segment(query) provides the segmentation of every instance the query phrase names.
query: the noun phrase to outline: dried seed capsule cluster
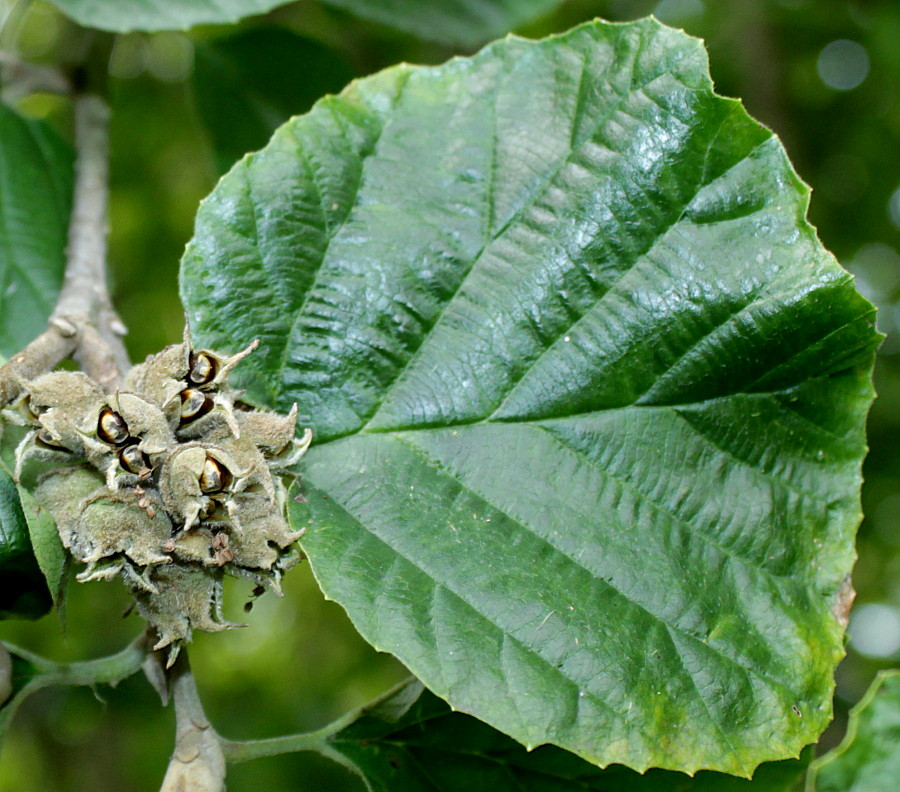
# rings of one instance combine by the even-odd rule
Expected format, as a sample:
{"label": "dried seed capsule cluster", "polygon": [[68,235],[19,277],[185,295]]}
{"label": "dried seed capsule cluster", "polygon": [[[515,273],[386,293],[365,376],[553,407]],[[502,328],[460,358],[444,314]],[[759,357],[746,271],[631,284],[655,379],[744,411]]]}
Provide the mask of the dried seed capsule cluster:
{"label": "dried seed capsule cluster", "polygon": [[187,334],[183,342],[151,356],[130,371],[121,390],[110,395],[82,372],[52,372],[21,384],[22,398],[6,416],[31,428],[15,452],[17,477],[32,456],[62,464],[39,478],[34,496],[54,516],[62,541],[76,560],[87,565],[77,578],[81,581],[122,577],[134,594],[138,610],[158,633],[156,648],[171,646],[170,662],[194,629],[213,631],[234,626],[221,618],[221,590],[223,573],[244,576],[279,593],[282,572],[301,558],[294,544],[300,534],[291,530],[285,518],[285,492],[279,473],[297,462],[310,443],[311,431],[296,439],[296,407],[286,416],[266,411],[234,408],[237,394],[226,385],[229,372],[256,344],[231,357],[209,350],[194,350]]}

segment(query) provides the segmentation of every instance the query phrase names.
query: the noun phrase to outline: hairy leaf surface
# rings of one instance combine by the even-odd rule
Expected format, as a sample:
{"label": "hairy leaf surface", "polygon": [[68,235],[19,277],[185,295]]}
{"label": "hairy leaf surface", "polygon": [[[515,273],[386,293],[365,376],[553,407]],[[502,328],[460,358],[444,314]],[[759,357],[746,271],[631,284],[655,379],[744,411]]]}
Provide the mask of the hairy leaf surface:
{"label": "hairy leaf surface", "polygon": [[738,103],[714,95],[701,43],[650,19],[627,25],[590,24],[538,43],[511,38],[437,68],[398,67],[358,82],[281,128],[264,150],[238,163],[203,204],[182,268],[182,293],[197,337],[214,346],[237,349],[257,336],[263,344],[246,364],[244,380],[254,398],[288,410],[293,401],[317,438],[301,469],[307,502],[291,506],[318,581],[375,647],[394,653],[435,693],[530,747],[551,742],[596,763],[749,774],[759,762],[796,756],[829,722],[833,667],[842,655],[842,628],[832,611],[851,566],[875,334],[871,309],[804,220],[808,195],[772,134],[749,118]]}
{"label": "hairy leaf surface", "polygon": [[4,471],[0,471],[0,618],[36,618],[42,616],[50,609],[52,602],[45,579],[36,561],[29,536],[29,531],[16,486]]}
{"label": "hairy leaf surface", "polygon": [[473,792],[654,792],[792,792],[802,780],[808,759],[769,763],[761,766],[750,780],[703,770],[693,777],[665,770],[651,770],[642,775],[621,766],[600,769],[560,749],[546,746],[529,753],[522,746],[501,733],[467,715],[452,712],[447,704],[412,680],[361,711],[357,719],[327,739],[327,754],[357,772],[372,792],[450,792],[464,788]]}
{"label": "hairy leaf surface", "polygon": [[65,260],[65,249],[71,202],[73,157],[71,150],[46,123],[25,118],[7,106],[0,104],[0,353],[8,357],[21,349],[44,329],[61,285]]}
{"label": "hairy leaf surface", "polygon": [[812,764],[807,782],[807,792],[885,792],[896,787],[900,772],[900,670],[889,670],[880,673],[865,696],[851,712],[848,731],[842,744]]}

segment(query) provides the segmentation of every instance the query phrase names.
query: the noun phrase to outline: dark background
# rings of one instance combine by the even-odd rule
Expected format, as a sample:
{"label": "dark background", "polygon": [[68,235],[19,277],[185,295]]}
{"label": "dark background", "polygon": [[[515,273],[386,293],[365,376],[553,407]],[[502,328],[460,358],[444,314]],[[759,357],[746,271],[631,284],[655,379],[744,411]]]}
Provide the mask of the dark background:
{"label": "dark background", "polygon": [[[749,112],[779,133],[800,175],[813,187],[810,216],[825,244],[857,278],[858,286],[879,308],[879,327],[887,336],[876,367],[877,400],[869,420],[870,454],[865,466],[864,511],[854,583],[859,593],[847,656],[837,672],[836,718],[823,743],[838,740],[849,707],[860,698],[877,669],[897,665],[900,653],[900,305],[900,10],[897,0],[661,0],[568,0],[556,12],[518,33],[537,38],[594,17],[625,21],[654,12],[661,20],[705,39],[718,92],[742,98]],[[264,145],[274,125],[349,81],[400,61],[437,64],[460,51],[371,25],[307,0],[237,26],[200,28],[187,33],[133,34],[116,39],[111,63],[112,131],[112,190],[110,256],[115,301],[130,331],[127,342],[135,360],[179,339],[183,320],[177,293],[178,260],[191,232],[196,205],[239,154]],[[285,598],[262,597],[249,617],[252,629],[197,636],[191,654],[209,716],[223,734],[235,738],[253,738],[311,729],[376,695],[406,675],[397,662],[366,647],[337,605],[325,602],[306,568],[287,577]],[[58,689],[42,691],[26,703],[7,738],[0,766],[0,792],[158,790],[173,740],[172,716],[139,675],[114,690]],[[0,636],[61,661],[117,651],[142,628],[137,617],[121,618],[128,604],[118,584],[72,585],[65,633],[54,614],[34,623],[0,623]],[[230,768],[229,791],[344,789],[358,786],[343,770],[316,756],[300,753]],[[36,60],[58,61],[76,58],[86,35],[40,1],[0,34],[0,45]],[[62,101],[42,94],[20,102],[21,110],[48,119],[68,135],[70,120]],[[233,620],[241,621],[248,587],[235,582],[227,599]],[[241,104],[234,89],[252,98]]]}

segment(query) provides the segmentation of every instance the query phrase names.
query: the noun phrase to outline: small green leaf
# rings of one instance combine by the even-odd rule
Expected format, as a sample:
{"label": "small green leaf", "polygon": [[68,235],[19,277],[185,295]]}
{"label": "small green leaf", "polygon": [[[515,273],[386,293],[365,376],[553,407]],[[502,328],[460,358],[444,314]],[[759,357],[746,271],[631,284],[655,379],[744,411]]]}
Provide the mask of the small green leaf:
{"label": "small green leaf", "polygon": [[839,746],[812,763],[807,781],[807,792],[885,792],[896,788],[900,772],[900,670],[881,671],[864,697],[851,711],[847,734]]}
{"label": "small green leaf", "polygon": [[262,147],[277,127],[291,116],[308,110],[318,97],[340,90],[352,76],[348,65],[330,48],[281,28],[254,27],[223,38],[197,43],[193,79],[195,100],[201,117],[211,136],[217,162],[223,172],[246,153]]}
{"label": "small green leaf", "polygon": [[58,607],[62,600],[68,556],[62,543],[55,523],[49,512],[41,507],[24,487],[18,485],[17,489],[28,528],[31,544],[37,562],[43,574],[54,602]]}
{"label": "small green leaf", "polygon": [[650,19],[626,25],[593,23],[537,43],[511,38],[435,69],[401,66],[362,80],[281,128],[266,148],[237,164],[202,205],[182,267],[182,295],[199,340],[236,351],[258,336],[263,344],[245,365],[244,383],[254,397],[287,410],[295,401],[316,439],[301,468],[307,503],[291,505],[315,574],[327,596],[341,603],[368,642],[399,657],[430,690],[530,747],[550,742],[596,763],[748,775],[762,761],[796,757],[830,721],[834,667],[843,653],[843,630],[834,612],[852,564],[874,347],[873,310],[804,220],[809,195],[773,134],[749,118],[738,102],[714,95],[701,43]]}
{"label": "small green leaf", "polygon": [[65,261],[65,249],[71,202],[73,158],[71,150],[46,123],[25,118],[7,106],[0,104],[0,352],[8,357],[17,352],[44,329],[61,285]]}
{"label": "small green leaf", "polygon": [[265,13],[292,0],[50,0],[62,11],[83,26],[114,32],[151,31],[185,29],[201,24],[231,23],[246,17]]}
{"label": "small green leaf", "polygon": [[694,776],[654,769],[642,775],[619,765],[602,770],[560,749],[547,746],[529,752],[508,737],[469,716],[451,711],[447,704],[422,688],[421,684],[413,680],[361,711],[359,718],[328,738],[325,753],[358,773],[372,792],[427,792],[464,789],[474,792],[582,792],[589,789],[599,792],[791,792],[802,779],[809,757],[761,765],[751,781],[704,770]]}
{"label": "small green leaf", "polygon": [[562,0],[321,0],[326,4],[343,9],[359,17],[407,32],[424,39],[471,48],[537,19],[562,4]]}
{"label": "small green leaf", "polygon": [[53,603],[45,580],[36,560],[29,536],[29,531],[16,486],[5,472],[0,471],[0,618],[38,618],[48,612]]}

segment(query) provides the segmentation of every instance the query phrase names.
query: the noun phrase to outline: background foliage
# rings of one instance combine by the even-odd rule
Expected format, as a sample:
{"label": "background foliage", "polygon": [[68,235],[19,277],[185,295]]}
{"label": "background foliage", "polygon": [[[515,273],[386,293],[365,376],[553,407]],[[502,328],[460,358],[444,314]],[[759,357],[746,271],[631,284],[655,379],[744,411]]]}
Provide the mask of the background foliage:
{"label": "background foliage", "polygon": [[[801,176],[814,187],[810,216],[826,246],[856,275],[860,289],[880,306],[880,328],[888,334],[879,356],[875,382],[880,395],[870,418],[870,451],[855,585],[860,594],[851,629],[850,654],[838,671],[836,742],[847,708],[860,698],[877,670],[897,664],[900,654],[900,453],[900,305],[900,50],[900,7],[892,0],[737,0],[727,3],[697,0],[571,0],[519,31],[532,37],[560,31],[588,18],[631,19],[650,13],[707,40],[713,77],[721,94],[741,97],[751,113],[780,134]],[[455,53],[473,51],[474,41],[453,47],[359,20],[328,4],[305,0],[231,27],[196,28],[189,33],[131,34],[118,38],[112,57],[113,135],[111,249],[115,301],[131,331],[128,343],[135,360],[179,338],[182,318],[176,283],[178,260],[191,232],[197,204],[236,155],[221,126],[241,118],[241,149],[262,146],[275,126],[290,115],[305,111],[318,95],[340,89],[346,78],[368,74],[399,61],[438,63]],[[288,576],[284,601],[264,596],[254,607],[252,631],[198,637],[192,656],[210,717],[225,735],[243,739],[311,728],[383,691],[406,674],[395,661],[368,648],[333,604],[323,602],[305,569]],[[28,702],[8,739],[0,769],[0,790],[156,790],[171,746],[171,718],[142,679],[134,677],[99,701],[86,689],[45,689]],[[38,622],[0,624],[0,636],[62,660],[116,651],[140,628],[134,616],[112,629],[127,605],[115,586],[93,584],[72,587],[66,635],[52,615]],[[351,788],[354,783],[340,768],[308,753],[236,765],[229,773],[230,790]],[[57,61],[75,57],[85,35],[47,4],[34,2],[25,16],[5,29],[3,47],[17,47],[25,57]],[[245,81],[252,111],[216,116],[203,101],[230,79]],[[293,34],[308,40],[309,64],[301,69],[291,48],[266,47],[283,67],[253,56],[256,41]],[[61,103],[49,96],[35,96],[22,109],[55,125],[68,138],[70,121]],[[228,597],[238,621],[246,586]],[[232,66],[209,70],[210,57],[230,59]]]}

